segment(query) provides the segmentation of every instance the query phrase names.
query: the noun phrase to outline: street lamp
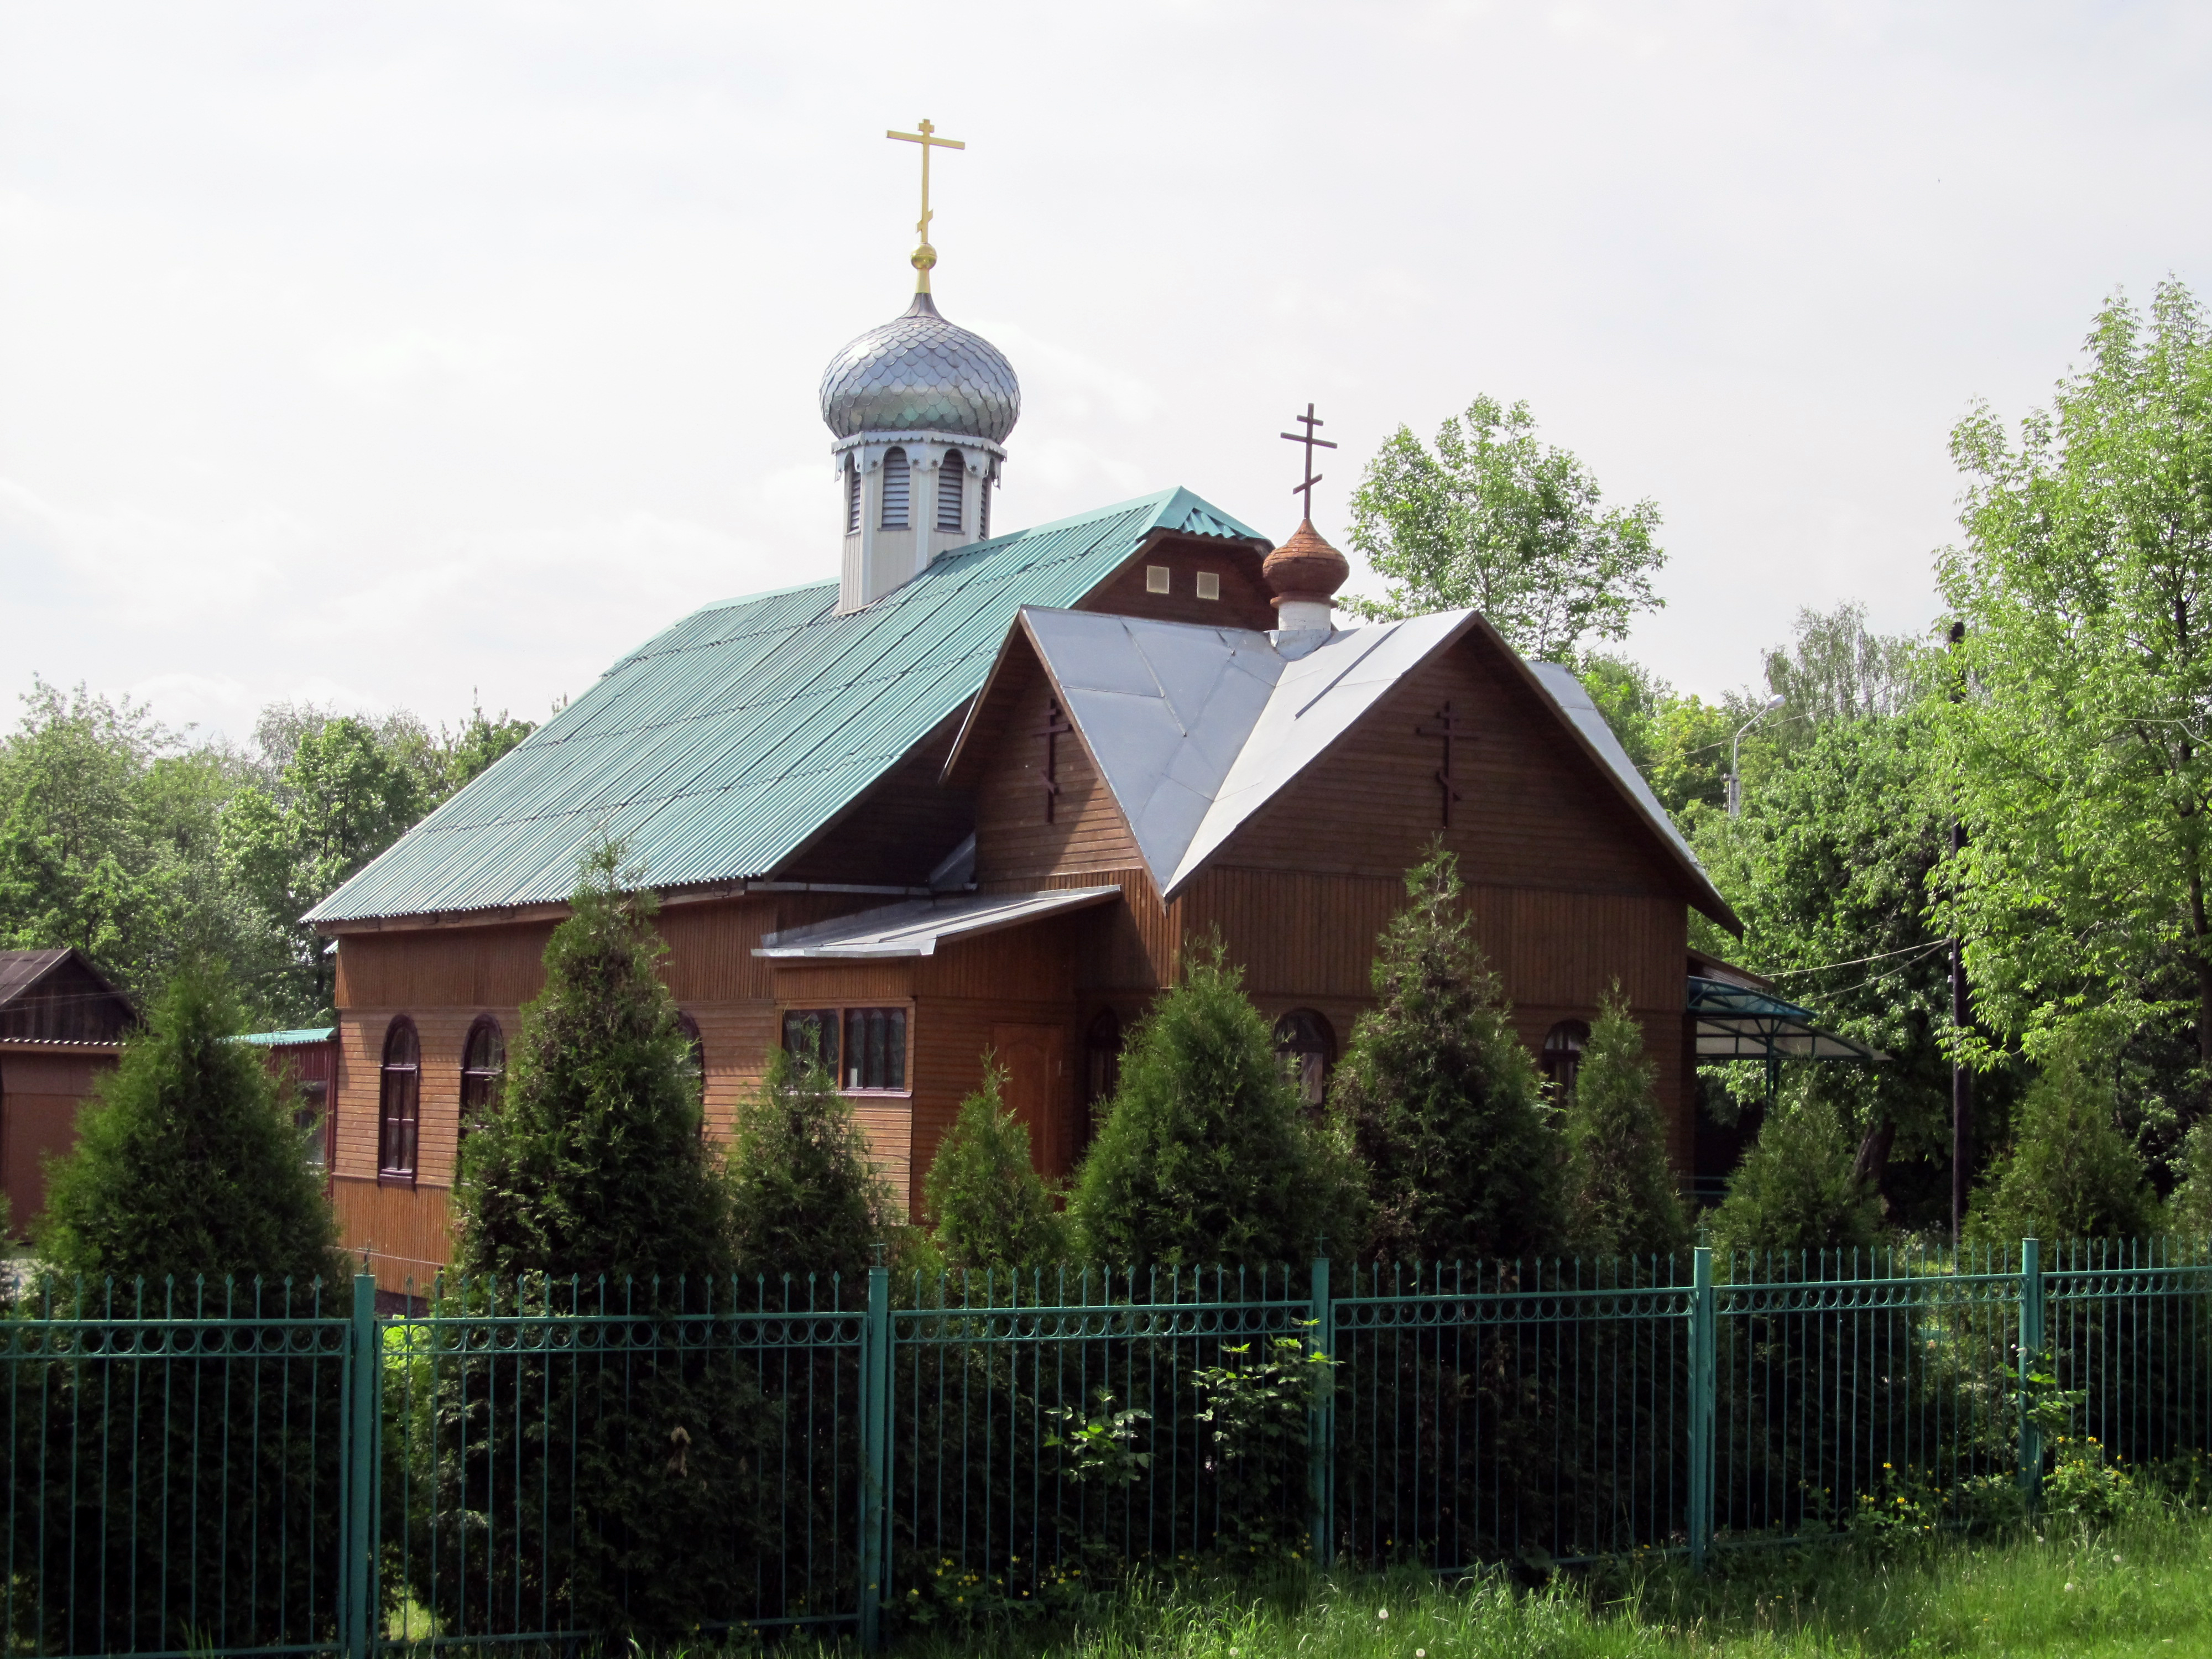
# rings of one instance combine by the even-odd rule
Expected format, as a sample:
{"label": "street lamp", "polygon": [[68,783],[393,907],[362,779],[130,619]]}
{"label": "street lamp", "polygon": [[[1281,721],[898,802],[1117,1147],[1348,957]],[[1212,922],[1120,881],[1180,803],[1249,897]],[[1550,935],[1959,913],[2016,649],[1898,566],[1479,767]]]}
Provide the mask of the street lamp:
{"label": "street lamp", "polygon": [[1741,736],[1771,713],[1783,705],[1785,700],[1781,693],[1772,695],[1757,714],[1737,730],[1731,742],[1731,761],[1727,793],[1727,811],[1730,817],[1740,816],[1741,801],[1740,763],[1738,749]]}

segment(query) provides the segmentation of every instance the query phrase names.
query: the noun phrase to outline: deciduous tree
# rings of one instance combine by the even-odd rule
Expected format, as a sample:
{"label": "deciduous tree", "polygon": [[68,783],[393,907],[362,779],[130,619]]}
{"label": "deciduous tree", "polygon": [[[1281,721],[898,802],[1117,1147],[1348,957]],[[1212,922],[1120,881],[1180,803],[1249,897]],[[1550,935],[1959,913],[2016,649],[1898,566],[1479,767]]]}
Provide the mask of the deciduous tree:
{"label": "deciduous tree", "polygon": [[1382,600],[1352,603],[1366,615],[1395,617],[1468,606],[1480,611],[1515,648],[1528,657],[1571,661],[1584,638],[1623,639],[1635,615],[1662,606],[1650,583],[1666,557],[1655,539],[1661,513],[1649,499],[1625,507],[1606,507],[1596,478],[1570,451],[1540,441],[1525,402],[1507,408],[1485,395],[1440,428],[1432,451],[1401,426],[1370,460],[1352,500],[1352,544],[1389,583]]}

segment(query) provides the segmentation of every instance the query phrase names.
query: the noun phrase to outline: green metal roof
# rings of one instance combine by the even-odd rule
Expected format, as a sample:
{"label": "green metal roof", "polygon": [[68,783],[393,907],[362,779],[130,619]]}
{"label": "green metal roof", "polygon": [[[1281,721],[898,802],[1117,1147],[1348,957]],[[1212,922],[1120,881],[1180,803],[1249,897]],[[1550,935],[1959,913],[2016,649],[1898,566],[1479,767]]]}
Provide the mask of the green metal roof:
{"label": "green metal roof", "polygon": [[306,1046],[329,1040],[335,1033],[336,1027],[300,1028],[242,1035],[234,1040],[255,1046],[275,1047]]}
{"label": "green metal roof", "polygon": [[1019,606],[1073,607],[1158,530],[1263,541],[1257,532],[1179,488],[958,549],[860,612],[836,616],[836,582],[818,582],[715,605],[695,612],[615,665],[597,684],[307,914],[309,921],[338,921],[460,911],[561,900],[574,890],[580,855],[602,835],[621,839],[656,888],[766,876],[977,691]]}

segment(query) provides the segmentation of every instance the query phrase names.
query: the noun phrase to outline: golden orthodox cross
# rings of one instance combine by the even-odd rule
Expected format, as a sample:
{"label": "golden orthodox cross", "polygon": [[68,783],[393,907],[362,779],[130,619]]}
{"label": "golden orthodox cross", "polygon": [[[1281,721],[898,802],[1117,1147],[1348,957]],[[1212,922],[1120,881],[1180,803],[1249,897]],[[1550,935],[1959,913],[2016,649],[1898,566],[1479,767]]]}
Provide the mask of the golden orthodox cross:
{"label": "golden orthodox cross", "polygon": [[1304,447],[1304,478],[1302,483],[1293,488],[1293,493],[1302,493],[1305,498],[1303,517],[1310,521],[1311,515],[1310,490],[1322,478],[1313,471],[1313,452],[1316,447],[1334,448],[1338,447],[1334,441],[1317,439],[1314,429],[1326,422],[1314,414],[1314,404],[1310,402],[1305,414],[1292,418],[1304,425],[1306,430],[1301,434],[1285,433],[1280,434],[1285,440],[1301,443]]}
{"label": "golden orthodox cross", "polygon": [[1455,716],[1451,702],[1448,700],[1436,714],[1437,727],[1416,726],[1415,734],[1421,737],[1441,737],[1443,743],[1443,763],[1434,775],[1442,789],[1442,823],[1444,829],[1450,826],[1452,803],[1462,798],[1455,787],[1453,775],[1453,744],[1455,738],[1462,736],[1461,724]]}
{"label": "golden orthodox cross", "polygon": [[936,261],[936,252],[929,240],[928,226],[933,216],[929,206],[930,149],[935,147],[964,150],[964,141],[954,141],[936,137],[933,124],[927,119],[921,120],[919,133],[906,133],[887,130],[887,138],[916,143],[921,149],[921,216],[916,224],[920,242],[911,261],[920,274],[918,292],[929,292],[929,270]]}
{"label": "golden orthodox cross", "polygon": [[1042,783],[1045,793],[1045,817],[1048,823],[1054,822],[1056,798],[1060,790],[1056,779],[1056,742],[1060,736],[1072,734],[1074,729],[1066,719],[1060,705],[1054,702],[1049,704],[1045,723],[1034,733],[1046,738],[1047,754]]}

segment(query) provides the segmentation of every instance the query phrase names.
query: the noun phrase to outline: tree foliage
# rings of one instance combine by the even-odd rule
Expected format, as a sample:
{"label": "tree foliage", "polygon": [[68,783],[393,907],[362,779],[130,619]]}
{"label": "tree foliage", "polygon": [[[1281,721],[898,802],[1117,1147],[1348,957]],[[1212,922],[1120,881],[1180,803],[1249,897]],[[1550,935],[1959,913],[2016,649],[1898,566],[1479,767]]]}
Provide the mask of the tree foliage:
{"label": "tree foliage", "polygon": [[2159,1216],[2142,1161],[2115,1125],[2115,1094],[2107,1067],[2094,1067],[2077,1041],[2069,1037],[2054,1044],[2021,1102],[2017,1133],[2011,1146],[1996,1158],[1974,1196],[1970,1219],[1972,1231],[1982,1238],[2002,1243],[2028,1237],[2051,1239],[2136,1237],[2151,1231]]}
{"label": "tree foliage", "polygon": [[1162,994],[1132,1036],[1099,1133],[1077,1176],[1071,1211],[1081,1244],[1092,1258],[1114,1266],[1279,1265],[1306,1260],[1324,1236],[1340,1236],[1349,1200],[1351,1176],[1338,1140],[1308,1113],[1276,1054],[1268,1027],[1242,990],[1242,971],[1227,962],[1218,943],[1188,954],[1181,982]]}
{"label": "tree foliage", "polygon": [[271,1079],[259,1051],[233,1040],[242,1028],[238,1002],[217,969],[192,962],[179,969],[81,1118],[76,1150],[52,1164],[40,1241],[44,1259],[63,1272],[123,1280],[235,1277],[241,1280],[343,1283],[347,1270],[336,1248],[336,1225],[316,1174],[309,1168],[287,1092]]}
{"label": "tree foliage", "polygon": [[1379,938],[1371,975],[1377,1006],[1360,1016],[1332,1085],[1331,1100],[1365,1174],[1367,1207],[1362,1254],[1382,1261],[1511,1257],[1556,1249],[1563,1234],[1560,1146],[1547,1118],[1534,1066],[1471,933],[1455,856],[1440,847],[1406,877],[1410,904]]}
{"label": "tree foliage", "polygon": [[739,1108],[732,1162],[735,1248],[741,1271],[746,1273],[842,1274],[848,1284],[858,1282],[872,1262],[874,1246],[897,1242],[903,1207],[880,1174],[849,1103],[817,1060],[778,1050],[770,1055],[767,1073],[755,1094]]}
{"label": "tree foliage", "polygon": [[1029,1130],[1002,1103],[1003,1069],[988,1060],[982,1086],[963,1101],[957,1118],[936,1153],[925,1182],[925,1197],[935,1224],[934,1241],[946,1265],[956,1269],[994,1269],[1036,1267],[1064,1260],[1069,1253],[1068,1229],[1045,1182],[1034,1168]]}
{"label": "tree foliage", "polygon": [[1668,1254],[1684,1246],[1689,1237],[1674,1171],[1668,1158],[1665,1128],[1656,1091],[1656,1066],[1644,1057],[1643,1033],[1615,982],[1590,1030],[1565,1114],[1570,1236],[1578,1249],[1598,1255]]}
{"label": "tree foliage", "polygon": [[[1828,1063],[1805,1067],[1804,1087],[1842,1115],[1879,1167],[1892,1152],[1917,1160],[1947,1159],[1950,1146],[1948,952],[1933,920],[1929,880],[1948,849],[1949,823],[1935,727],[1925,708],[1899,714],[1824,719],[1747,789],[1740,817],[1713,817],[1700,823],[1696,847],[1746,926],[1735,959],[1778,980],[1783,995],[1814,1009],[1825,1026],[1887,1054],[1874,1066]],[[2001,1079],[1991,1080],[1992,1103],[2002,1092]]]}
{"label": "tree foliage", "polygon": [[604,846],[587,856],[566,919],[555,929],[544,952],[545,983],[538,997],[523,1007],[507,1063],[500,1109],[464,1141],[456,1193],[456,1266],[465,1273],[613,1279],[726,1275],[732,1269],[730,1200],[718,1155],[702,1135],[701,1096],[674,1001],[656,971],[665,948],[653,927],[654,898],[625,877],[619,847]]}
{"label": "tree foliage", "polygon": [[1432,451],[1401,426],[1370,460],[1352,499],[1352,544],[1389,583],[1383,600],[1352,603],[1366,615],[1393,617],[1469,606],[1480,611],[1516,649],[1532,658],[1571,660],[1584,637],[1621,640],[1637,614],[1662,606],[1650,583],[1666,557],[1655,539],[1661,516],[1653,501],[1608,508],[1595,477],[1571,453],[1537,439],[1534,417],[1525,402],[1506,408],[1485,395],[1442,425]]}
{"label": "tree foliage", "polygon": [[1945,708],[1948,775],[1969,839],[1945,885],[1989,1036],[1983,1055],[2013,1040],[2039,1054],[2069,1026],[2101,1049],[2148,1024],[2193,1024],[2199,1063],[2212,1061],[2212,900],[2207,897],[2207,824],[2212,791],[2212,334],[2202,307],[2179,282],[2161,283],[2147,316],[2122,296],[2106,303],[2086,342],[2087,362],[2060,382],[2051,407],[2029,415],[2014,439],[1985,406],[1954,431],[1952,454],[1969,480],[1962,516],[1965,542],[1940,557],[1941,589],[1966,629],[1959,661],[1970,694]]}

